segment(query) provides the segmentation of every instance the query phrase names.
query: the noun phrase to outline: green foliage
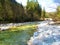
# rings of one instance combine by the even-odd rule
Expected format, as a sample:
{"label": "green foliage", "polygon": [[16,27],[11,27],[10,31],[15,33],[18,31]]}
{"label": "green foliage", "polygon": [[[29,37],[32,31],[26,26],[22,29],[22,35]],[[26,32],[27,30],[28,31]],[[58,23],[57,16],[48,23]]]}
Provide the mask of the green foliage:
{"label": "green foliage", "polygon": [[50,13],[50,17],[53,18],[54,21],[60,21],[60,6],[58,6],[56,10],[58,10],[56,12],[52,12]]}
{"label": "green foliage", "polygon": [[0,0],[0,23],[1,21],[4,22],[22,22],[24,20],[22,19],[24,14],[24,9],[22,5],[17,3],[15,0]]}
{"label": "green foliage", "polygon": [[43,19],[41,20],[44,20],[46,16],[45,7],[42,12],[41,18]]}
{"label": "green foliage", "polygon": [[56,20],[54,21],[60,21],[60,6],[58,6],[56,10],[57,10],[55,13],[54,19]]}
{"label": "green foliage", "polygon": [[58,6],[57,11],[57,16],[60,17],[60,6]]}
{"label": "green foliage", "polygon": [[40,7],[38,2],[36,0],[36,2],[32,0],[30,1],[28,1],[27,4],[26,9],[28,14],[31,18],[30,17],[31,21],[37,20],[40,20],[41,14],[41,7]]}
{"label": "green foliage", "polygon": [[41,16],[41,8],[37,0],[28,1],[27,4],[26,8],[23,7],[22,4],[17,3],[15,0],[0,0],[0,23],[5,22],[3,23],[8,22],[19,22],[32,21],[36,21],[40,20]]}

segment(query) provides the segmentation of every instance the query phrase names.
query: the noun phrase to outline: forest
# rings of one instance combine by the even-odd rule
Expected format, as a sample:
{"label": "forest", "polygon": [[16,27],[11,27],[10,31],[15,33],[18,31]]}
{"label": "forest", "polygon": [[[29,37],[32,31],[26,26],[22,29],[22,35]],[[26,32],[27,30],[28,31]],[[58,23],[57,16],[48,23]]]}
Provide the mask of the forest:
{"label": "forest", "polygon": [[33,1],[29,1],[29,0],[27,2],[27,6],[25,7],[21,4],[18,3],[14,0],[0,0],[0,23],[9,23],[13,22],[11,23],[23,22],[36,21],[40,21],[45,19],[43,18],[53,18],[55,20],[60,20],[59,17],[60,19],[60,12],[59,14],[60,10],[60,6],[59,5],[57,9],[56,10],[58,11],[54,12],[49,12],[49,13],[45,11],[45,9],[42,10],[42,9],[37,0],[35,1],[31,0]]}

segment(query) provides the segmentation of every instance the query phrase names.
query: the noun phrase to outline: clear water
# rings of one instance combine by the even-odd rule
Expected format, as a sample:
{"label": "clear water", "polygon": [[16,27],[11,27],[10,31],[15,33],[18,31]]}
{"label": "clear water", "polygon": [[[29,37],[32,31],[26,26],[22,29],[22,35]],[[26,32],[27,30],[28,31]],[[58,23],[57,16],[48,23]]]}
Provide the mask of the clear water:
{"label": "clear water", "polygon": [[[29,40],[32,41],[32,45],[60,45],[60,26],[58,25],[52,25],[48,24],[51,22],[47,21],[49,22],[45,21],[43,22],[41,22],[41,23],[37,25],[37,31],[35,32],[34,33],[33,37]],[[29,42],[28,45],[31,45],[29,43],[31,42]]]}

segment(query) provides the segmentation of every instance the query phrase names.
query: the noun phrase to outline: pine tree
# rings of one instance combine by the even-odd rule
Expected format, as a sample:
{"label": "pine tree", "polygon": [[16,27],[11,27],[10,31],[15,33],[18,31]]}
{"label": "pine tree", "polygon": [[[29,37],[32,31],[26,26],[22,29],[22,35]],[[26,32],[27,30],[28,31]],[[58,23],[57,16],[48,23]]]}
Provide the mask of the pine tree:
{"label": "pine tree", "polygon": [[28,0],[26,8],[27,12],[30,17],[30,18],[32,21],[35,20],[40,20],[41,14],[41,8],[37,0]]}

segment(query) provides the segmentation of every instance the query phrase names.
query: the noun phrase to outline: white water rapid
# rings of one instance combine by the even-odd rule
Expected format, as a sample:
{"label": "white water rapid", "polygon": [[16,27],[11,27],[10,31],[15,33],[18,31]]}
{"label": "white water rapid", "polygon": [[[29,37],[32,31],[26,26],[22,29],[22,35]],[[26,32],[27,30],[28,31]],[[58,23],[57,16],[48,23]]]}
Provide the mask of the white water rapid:
{"label": "white water rapid", "polygon": [[34,32],[33,37],[30,37],[32,38],[28,41],[28,45],[60,45],[60,25],[50,25],[54,22],[50,21],[42,21],[44,22],[40,22],[37,26],[37,30],[38,31]]}

